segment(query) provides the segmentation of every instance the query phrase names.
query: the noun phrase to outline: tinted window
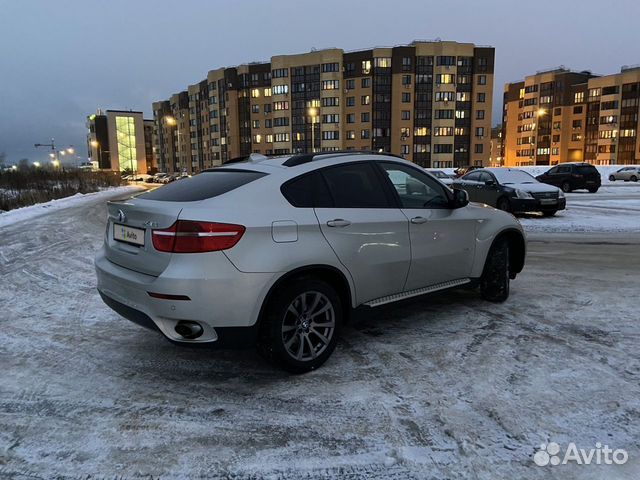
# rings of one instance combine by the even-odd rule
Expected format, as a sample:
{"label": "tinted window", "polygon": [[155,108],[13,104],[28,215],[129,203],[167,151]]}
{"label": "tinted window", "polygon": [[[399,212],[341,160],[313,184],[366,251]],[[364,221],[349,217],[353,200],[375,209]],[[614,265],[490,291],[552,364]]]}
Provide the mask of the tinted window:
{"label": "tinted window", "polygon": [[547,172],[545,173],[549,174],[553,174],[558,173],[558,167],[554,167]]}
{"label": "tinted window", "polygon": [[196,175],[190,178],[181,179],[156,189],[143,194],[138,197],[147,200],[182,202],[197,201],[212,198],[228,192],[253,181],[266,175],[265,173],[244,170],[218,169]]}
{"label": "tinted window", "polygon": [[469,181],[480,181],[481,172],[471,172],[463,177],[462,180]]}
{"label": "tinted window", "polygon": [[322,170],[322,174],[327,183],[331,195],[333,199],[335,208],[385,208],[390,206],[379,178],[373,166],[368,163],[356,163],[329,168]]}
{"label": "tinted window", "polygon": [[312,173],[303,175],[287,182],[281,188],[281,192],[292,205],[299,208],[330,207],[334,205],[324,180],[317,171]]}
{"label": "tinted window", "polygon": [[582,165],[580,166],[576,166],[576,172],[579,174],[584,174],[582,175],[591,174],[596,174],[598,170],[594,167],[590,165]]}
{"label": "tinted window", "polygon": [[558,167],[558,173],[570,173],[570,167],[566,166],[562,166],[564,167]]}
{"label": "tinted window", "polygon": [[494,181],[494,179],[489,173],[485,172],[481,172],[479,177],[479,181],[483,183],[489,181]]}
{"label": "tinted window", "polygon": [[401,164],[381,162],[380,164],[384,170],[398,195],[403,208],[449,208],[449,200],[442,186],[436,181],[426,174],[413,168]]}

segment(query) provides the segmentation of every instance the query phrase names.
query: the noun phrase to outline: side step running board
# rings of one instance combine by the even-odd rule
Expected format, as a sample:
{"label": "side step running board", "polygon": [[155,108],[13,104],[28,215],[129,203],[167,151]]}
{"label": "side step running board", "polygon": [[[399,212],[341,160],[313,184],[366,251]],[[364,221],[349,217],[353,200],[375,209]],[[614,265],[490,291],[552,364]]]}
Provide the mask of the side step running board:
{"label": "side step running board", "polygon": [[470,283],[472,281],[468,278],[453,280],[436,284],[430,286],[388,296],[378,298],[365,303],[364,305],[371,307],[376,307],[385,304],[413,297],[437,291]]}

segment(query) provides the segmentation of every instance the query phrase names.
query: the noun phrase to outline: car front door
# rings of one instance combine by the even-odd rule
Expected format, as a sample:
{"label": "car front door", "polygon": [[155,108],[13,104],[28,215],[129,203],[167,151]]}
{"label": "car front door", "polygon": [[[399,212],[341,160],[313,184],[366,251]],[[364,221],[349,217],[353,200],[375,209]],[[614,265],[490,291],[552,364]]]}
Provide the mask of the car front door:
{"label": "car front door", "polygon": [[470,274],[474,254],[476,221],[466,208],[451,209],[450,198],[441,184],[423,172],[411,166],[393,162],[378,162],[391,185],[403,212],[409,220],[409,228],[411,243],[411,264],[405,287],[406,292],[412,290],[450,281],[467,278]]}
{"label": "car front door", "polygon": [[402,292],[408,272],[411,259],[408,220],[394,202],[393,198],[383,184],[384,179],[373,163],[363,161],[326,168],[320,171],[332,198],[332,206],[316,207],[315,211],[323,234],[341,262],[349,271],[354,281],[357,304],[386,296]]}
{"label": "car front door", "polygon": [[[557,166],[552,168],[546,172],[542,175],[540,180],[543,184],[544,183],[552,185],[555,185],[561,183],[557,180],[558,178],[558,172],[559,166],[558,168]],[[556,181],[553,181],[555,177]]]}
{"label": "car front door", "polygon": [[468,194],[470,201],[475,202],[483,202],[482,197],[482,185],[480,181],[480,172],[475,171],[467,174],[457,181],[455,185],[456,187],[464,189]]}
{"label": "car front door", "polygon": [[496,207],[498,198],[500,195],[500,186],[495,177],[490,173],[483,170],[480,174],[479,181],[482,186],[478,188],[479,198],[477,201]]}

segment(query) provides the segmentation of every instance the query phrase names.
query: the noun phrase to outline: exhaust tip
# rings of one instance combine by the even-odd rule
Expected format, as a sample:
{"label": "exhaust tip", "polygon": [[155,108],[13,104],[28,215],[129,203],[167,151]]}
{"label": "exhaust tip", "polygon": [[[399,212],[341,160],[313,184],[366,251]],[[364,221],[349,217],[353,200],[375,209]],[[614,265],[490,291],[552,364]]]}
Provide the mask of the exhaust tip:
{"label": "exhaust tip", "polygon": [[202,326],[198,322],[190,321],[180,320],[174,328],[177,334],[186,339],[191,340],[196,339],[202,335],[204,331]]}

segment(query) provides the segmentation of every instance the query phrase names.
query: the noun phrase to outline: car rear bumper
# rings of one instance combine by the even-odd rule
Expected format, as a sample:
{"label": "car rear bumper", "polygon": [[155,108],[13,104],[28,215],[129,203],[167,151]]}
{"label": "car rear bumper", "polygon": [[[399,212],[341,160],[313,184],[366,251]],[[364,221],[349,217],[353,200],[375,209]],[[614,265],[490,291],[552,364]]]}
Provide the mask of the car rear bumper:
{"label": "car rear bumper", "polygon": [[[105,303],[116,312],[133,322],[154,330],[158,330],[170,340],[183,343],[211,343],[222,339],[225,329],[245,329],[249,336],[253,334],[251,327],[256,325],[262,303],[276,275],[272,273],[244,273],[237,270],[222,252],[212,252],[204,260],[185,255],[171,262],[162,274],[156,277],[126,269],[108,260],[105,256],[103,248],[96,257],[95,262],[98,283],[97,288]],[[196,322],[203,327],[203,333],[199,338],[188,340],[179,335],[174,328],[180,320]],[[149,292],[164,295],[181,296],[186,299],[167,299],[150,297]]]}
{"label": "car rear bumper", "polygon": [[517,213],[536,212],[540,212],[562,210],[566,208],[566,198],[558,198],[555,203],[544,203],[539,199],[520,199],[516,198],[511,200],[511,207],[513,212]]}

